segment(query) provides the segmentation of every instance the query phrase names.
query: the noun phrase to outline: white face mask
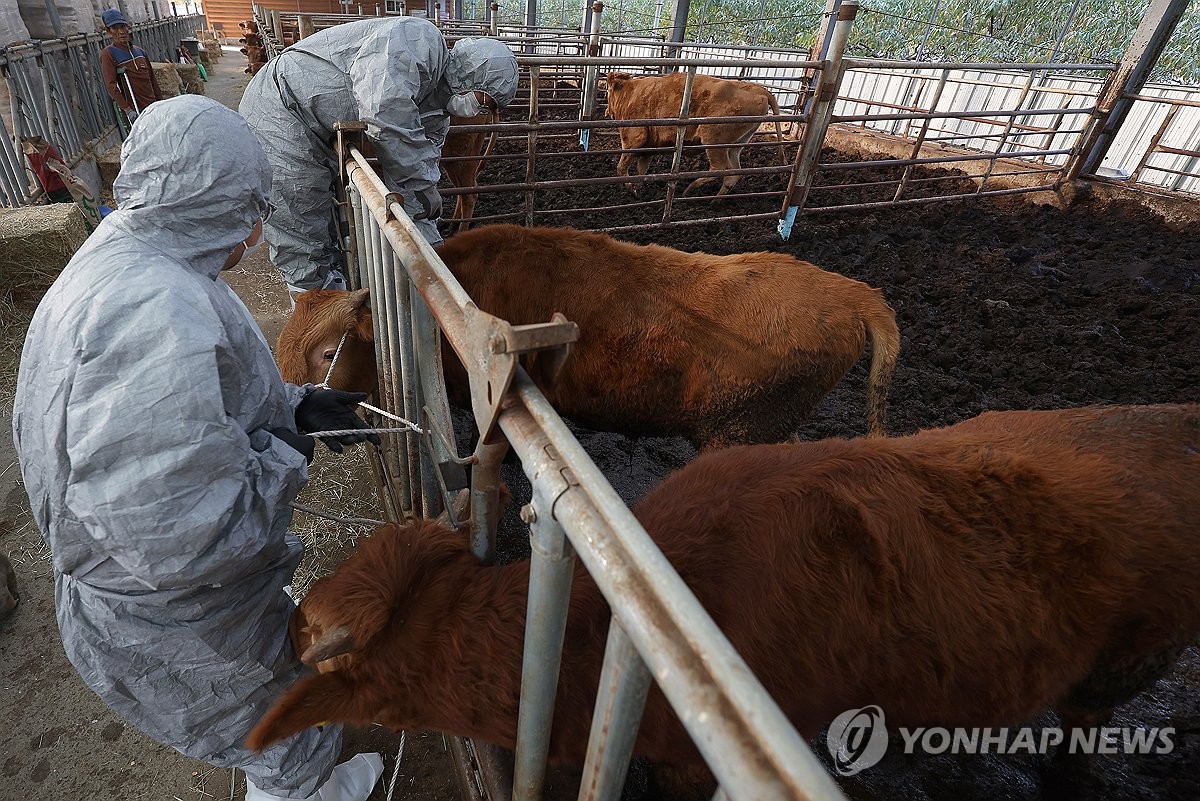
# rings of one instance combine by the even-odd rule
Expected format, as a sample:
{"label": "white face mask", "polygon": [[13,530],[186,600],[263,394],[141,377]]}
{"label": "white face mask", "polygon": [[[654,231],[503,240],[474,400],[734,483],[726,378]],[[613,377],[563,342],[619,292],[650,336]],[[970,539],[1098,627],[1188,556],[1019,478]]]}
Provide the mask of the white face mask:
{"label": "white face mask", "polygon": [[260,249],[265,243],[265,237],[260,236],[259,240],[253,245],[247,245],[243,241],[244,251],[239,261],[241,261]]}
{"label": "white face mask", "polygon": [[263,246],[265,242],[265,237],[260,234],[258,241],[253,245],[247,245],[245,239],[240,243],[241,247],[241,253],[234,259],[226,265],[223,269],[230,269],[237,265]]}
{"label": "white face mask", "polygon": [[474,91],[455,95],[447,102],[447,109],[452,115],[467,118],[476,116],[484,112],[484,106],[478,99]]}

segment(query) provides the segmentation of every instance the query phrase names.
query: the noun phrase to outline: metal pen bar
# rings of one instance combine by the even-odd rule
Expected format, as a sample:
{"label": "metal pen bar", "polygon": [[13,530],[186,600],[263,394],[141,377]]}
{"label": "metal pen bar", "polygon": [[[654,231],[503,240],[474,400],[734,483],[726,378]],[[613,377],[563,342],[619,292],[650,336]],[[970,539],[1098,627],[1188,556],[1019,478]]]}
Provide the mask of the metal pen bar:
{"label": "metal pen bar", "polygon": [[[522,512],[530,527],[531,561],[517,738],[513,801],[535,801],[540,798],[545,777],[569,603],[569,596],[576,556],[561,526],[553,517],[553,508],[558,492],[566,488],[566,481],[561,473],[553,473],[559,466],[552,460],[531,460],[522,464],[532,483],[550,490],[538,494]],[[548,446],[547,442],[540,450],[543,454]]]}
{"label": "metal pen bar", "polygon": [[[913,144],[909,161],[919,156],[924,141],[927,135],[932,118],[925,118]],[[929,113],[934,113],[940,100],[948,79],[949,71],[943,70],[940,79],[936,85],[929,103]],[[893,200],[899,200],[902,196],[914,166],[910,164],[905,167]]]}
{"label": "metal pen bar", "polygon": [[871,202],[830,206],[809,206],[804,209],[805,214],[835,211],[857,210],[912,205],[920,205],[944,201],[975,199],[979,197],[992,197],[1050,191],[1055,190],[1059,185],[1055,183],[1033,187],[1026,187],[998,190],[989,190],[981,194],[951,195],[944,195],[925,198],[911,198],[894,201]]}
{"label": "metal pen bar", "polygon": [[[654,230],[665,228],[697,226],[710,226],[714,223],[710,217],[700,219],[675,219],[665,224],[658,222],[653,223],[624,225],[602,228],[596,230],[609,233]],[[779,216],[777,212],[743,215],[730,215],[721,217],[721,222],[727,224],[770,220],[778,222]]]}
{"label": "metal pen bar", "polygon": [[[413,332],[413,315],[408,275],[382,229],[377,228],[378,247],[388,256],[382,261],[384,298],[380,299],[389,321],[389,338],[394,360],[393,398],[405,419],[416,421],[420,420]],[[404,431],[400,436],[404,444],[400,451],[399,470],[403,473],[404,487],[402,496],[406,511],[419,516],[421,512],[423,487],[419,441],[414,431]]]}
{"label": "metal pen bar", "polygon": [[719,780],[735,797],[751,799],[843,799],[835,784],[652,541],[524,371],[519,369],[508,404],[501,413],[500,425],[522,460],[537,458],[531,445],[540,431],[550,441],[563,465],[579,482],[559,496],[554,509],[577,553],[612,606],[613,612],[653,674],[660,677],[659,686]]}
{"label": "metal pen bar", "polygon": [[[409,288],[414,324],[414,343],[418,381],[418,404],[416,408],[435,418],[435,424],[441,431],[453,431],[448,399],[445,388],[439,328],[426,304],[410,281],[406,281]],[[446,443],[434,437],[427,440],[430,448],[421,448],[424,505],[425,517],[435,517],[452,501],[443,494],[439,477],[440,465],[451,463],[456,454],[451,454]],[[414,435],[414,448],[422,441]]]}
{"label": "metal pen bar", "polygon": [[1110,63],[1057,63],[1017,62],[988,62],[982,63],[960,62],[929,62],[882,59],[845,58],[844,62],[848,70],[878,69],[883,70],[913,69],[928,70],[962,70],[985,71],[997,70],[1064,71],[1092,71],[1108,73],[1115,69],[1115,65]]}
{"label": "metal pen bar", "polygon": [[[688,120],[690,111],[690,106],[696,73],[696,67],[689,66],[685,75],[684,89],[679,114],[680,121]],[[685,126],[681,125],[676,128],[675,143],[670,173],[675,176],[680,175],[684,146]],[[666,194],[663,211],[662,222],[669,222],[671,218],[672,202],[674,198],[677,182],[673,180],[666,184]]]}
{"label": "metal pen bar", "polygon": [[616,801],[620,798],[652,680],[649,669],[615,616],[610,622],[601,674],[580,786],[579,801]]}
{"label": "metal pen bar", "polygon": [[0,141],[0,178],[3,182],[4,190],[8,206],[17,206],[24,202],[27,192],[23,164],[24,158],[23,151],[14,143],[14,139],[9,136],[6,126],[0,118],[0,130],[4,135],[3,141]]}
{"label": "metal pen bar", "polygon": [[927,113],[874,114],[852,115],[834,115],[833,119],[835,123],[882,121],[935,118],[942,119],[951,119],[999,117],[1008,117],[1026,115],[1086,115],[1095,111],[1094,107],[1065,109],[1057,108],[1022,109],[1018,110],[983,110],[931,112]]}

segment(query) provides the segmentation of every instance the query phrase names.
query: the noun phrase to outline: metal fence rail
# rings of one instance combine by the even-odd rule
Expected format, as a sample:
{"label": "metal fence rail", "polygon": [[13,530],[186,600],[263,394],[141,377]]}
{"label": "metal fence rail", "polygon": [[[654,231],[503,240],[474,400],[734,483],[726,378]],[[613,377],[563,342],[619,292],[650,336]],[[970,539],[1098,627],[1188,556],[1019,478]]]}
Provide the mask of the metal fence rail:
{"label": "metal fence rail", "polygon": [[[0,204],[10,207],[34,202],[44,194],[26,165],[21,138],[37,134],[53,144],[65,161],[73,166],[83,157],[115,141],[118,134],[118,116],[105,87],[98,58],[109,37],[94,32],[0,49],[0,71],[6,82],[8,107],[0,117],[4,140],[0,141]],[[134,41],[147,52],[152,61],[172,61],[180,40],[205,27],[203,15],[167,18],[133,25]]]}
{"label": "metal fence rail", "polygon": [[[510,443],[533,487],[533,501],[521,514],[530,527],[533,549],[514,792],[517,801],[538,799],[544,777],[573,562],[577,554],[608,600],[613,613],[580,798],[610,801],[619,796],[652,676],[656,680],[720,782],[724,797],[753,801],[842,798],[840,791],[534,384],[517,364],[520,353],[561,347],[576,335],[574,325],[561,319],[534,326],[512,326],[479,310],[357,150],[348,151],[349,202],[354,223],[353,274],[371,290],[383,403],[395,414],[419,412],[426,431],[451,431],[439,361],[438,330],[452,346],[469,373],[473,413],[481,435],[471,468],[474,496],[485,508],[472,523],[479,556],[487,558],[488,533],[478,530],[496,517],[499,460]],[[384,485],[394,496],[390,509],[437,513],[448,490],[437,466],[453,459],[439,435],[388,441]],[[404,480],[405,467],[418,463],[420,468]]]}

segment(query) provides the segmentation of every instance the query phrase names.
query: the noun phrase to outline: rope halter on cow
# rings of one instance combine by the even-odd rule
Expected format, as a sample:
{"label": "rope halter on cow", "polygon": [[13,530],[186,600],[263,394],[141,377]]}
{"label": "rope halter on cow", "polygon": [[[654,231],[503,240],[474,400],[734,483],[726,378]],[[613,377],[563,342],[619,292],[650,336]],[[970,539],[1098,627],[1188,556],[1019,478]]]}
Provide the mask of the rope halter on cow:
{"label": "rope halter on cow", "polygon": [[[353,434],[383,434],[410,431],[423,435],[425,431],[417,424],[362,401],[358,406],[380,415],[388,419],[401,423],[401,427],[333,430],[316,432],[310,432],[311,436],[317,437],[330,436],[339,436]],[[342,336],[331,360],[329,368],[323,381],[315,386],[322,389],[331,389],[329,382],[348,336],[349,331],[345,331]]]}

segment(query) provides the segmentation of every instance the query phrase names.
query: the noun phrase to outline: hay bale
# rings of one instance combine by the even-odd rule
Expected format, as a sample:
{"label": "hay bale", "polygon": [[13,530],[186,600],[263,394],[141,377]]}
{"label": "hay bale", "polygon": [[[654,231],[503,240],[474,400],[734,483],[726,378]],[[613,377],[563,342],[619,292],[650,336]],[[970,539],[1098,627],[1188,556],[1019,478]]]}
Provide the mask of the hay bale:
{"label": "hay bale", "polygon": [[205,91],[204,82],[200,75],[198,66],[194,64],[177,64],[175,67],[182,85],[182,93],[204,95]]}
{"label": "hay bale", "polygon": [[180,78],[175,64],[167,62],[152,62],[155,78],[164,99],[178,96],[180,92]]}
{"label": "hay bale", "polygon": [[97,161],[102,183],[101,191],[108,194],[112,194],[113,184],[120,170],[121,144],[117,144],[98,156]]}
{"label": "hay bale", "polygon": [[0,209],[0,293],[40,286],[49,286],[89,235],[88,227],[82,211],[74,202]]}

